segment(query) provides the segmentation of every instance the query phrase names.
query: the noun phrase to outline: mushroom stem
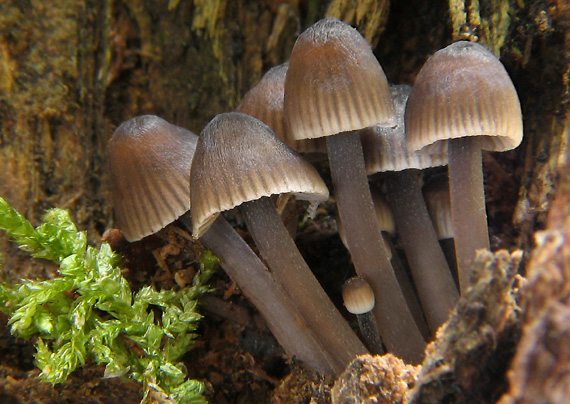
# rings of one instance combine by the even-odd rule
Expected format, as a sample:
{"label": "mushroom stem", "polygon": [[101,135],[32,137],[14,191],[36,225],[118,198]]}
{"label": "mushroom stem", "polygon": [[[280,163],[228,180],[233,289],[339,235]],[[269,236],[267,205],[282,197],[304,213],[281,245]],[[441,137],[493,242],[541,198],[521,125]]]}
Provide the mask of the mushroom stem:
{"label": "mushroom stem", "polygon": [[[296,357],[315,370],[324,374],[331,374],[336,373],[336,360],[312,331],[305,320],[299,316],[297,307],[254,252],[225,219],[220,215],[205,234],[200,239],[203,245],[214,252],[221,261],[224,270],[239,286],[245,297],[254,305],[264,318],[268,327],[289,356]],[[181,216],[181,220],[190,230],[191,226],[189,214]]]}
{"label": "mushroom stem", "polygon": [[240,207],[250,233],[263,258],[268,264],[277,282],[281,284],[291,299],[295,302],[303,318],[324,346],[326,351],[335,361],[331,365],[335,374],[340,374],[351,361],[358,355],[365,354],[367,350],[330,300],[307,265],[282,222],[269,198],[264,197],[254,201],[243,203]]}
{"label": "mushroom stem", "polygon": [[384,350],[381,337],[380,336],[374,315],[372,312],[370,312],[357,315],[357,319],[359,327],[361,333],[365,343],[369,350],[372,355],[382,355],[386,353]]}
{"label": "mushroom stem", "polygon": [[473,269],[476,251],[480,249],[490,249],[485,201],[480,137],[465,137],[448,140],[450,193],[452,212],[452,223],[453,227],[460,288],[462,295],[469,285],[470,274]]}
{"label": "mushroom stem", "polygon": [[364,164],[362,148],[358,132],[344,132],[326,138],[331,173],[339,215],[344,229],[345,236],[356,272],[370,284],[376,297],[374,313],[382,339],[388,350],[408,362],[418,363],[423,359],[425,342],[416,324],[404,297],[388,258],[387,251],[375,213]]}
{"label": "mushroom stem", "polygon": [[400,242],[405,252],[430,331],[434,333],[447,319],[459,296],[448,265],[439,243],[422,194],[417,170],[410,169],[397,172],[386,172],[384,176],[387,189],[386,196],[394,215]]}
{"label": "mushroom stem", "polygon": [[392,255],[390,261],[401,289],[409,308],[424,339],[429,340],[430,334],[423,310],[418,299],[417,292],[407,271],[405,266],[400,257],[400,252],[395,247],[389,235],[385,233],[383,233],[385,243],[391,251]]}

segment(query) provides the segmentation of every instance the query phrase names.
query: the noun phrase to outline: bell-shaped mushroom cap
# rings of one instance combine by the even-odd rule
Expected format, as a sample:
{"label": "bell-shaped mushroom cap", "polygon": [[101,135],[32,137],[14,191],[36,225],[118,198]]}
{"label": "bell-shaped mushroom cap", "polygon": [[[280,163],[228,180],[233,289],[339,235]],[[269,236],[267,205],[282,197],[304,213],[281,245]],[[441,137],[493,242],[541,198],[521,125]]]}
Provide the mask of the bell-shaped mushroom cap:
{"label": "bell-shaped mushroom cap", "polygon": [[286,75],[289,64],[288,62],[272,68],[265,74],[258,84],[249,91],[244,97],[236,109],[237,112],[241,112],[252,116],[260,120],[265,123],[274,131],[277,136],[295,150],[302,153],[309,153],[313,152],[326,153],[326,145],[322,139],[295,140],[292,136],[285,119],[284,108],[284,88]]}
{"label": "bell-shaped mushroom cap", "polygon": [[279,139],[267,125],[255,118],[242,113],[232,112],[218,115],[206,126],[200,135],[191,169],[191,189],[193,232],[197,238],[204,234],[219,213],[233,208],[245,202],[256,200],[262,197],[285,193],[292,193],[300,199],[318,202],[328,199],[328,189],[314,167]]}
{"label": "bell-shaped mushroom cap", "polygon": [[285,85],[285,112],[294,139],[318,138],[360,129],[378,124],[392,125],[394,121],[394,107],[390,94],[386,77],[369,44],[356,29],[337,19],[325,18],[312,25],[298,37],[291,54]]}
{"label": "bell-shaped mushroom cap", "polygon": [[122,123],[115,131],[108,144],[111,189],[117,223],[128,241],[135,241],[154,233],[174,221],[190,208],[189,180],[191,163],[198,137],[188,130],[171,124],[157,116],[145,115],[136,117]]}
{"label": "bell-shaped mushroom cap", "polygon": [[473,136],[482,136],[482,149],[493,151],[505,151],[517,147],[522,140],[523,133],[521,109],[517,93],[511,80],[504,67],[494,53],[482,44],[462,41],[452,44],[436,53],[427,61],[418,74],[407,104],[406,115],[406,134],[410,150],[420,150],[430,153],[440,153],[447,148],[445,140]]}
{"label": "bell-shaped mushroom cap", "polygon": [[362,277],[354,277],[347,280],[344,284],[342,290],[342,294],[345,307],[351,313],[357,315],[368,313],[374,308],[375,302],[374,293],[370,285]]}
{"label": "bell-shaped mushroom cap", "polygon": [[425,186],[423,192],[429,214],[434,226],[438,239],[441,240],[454,238],[454,234],[452,225],[451,206],[449,184],[446,177],[437,177],[428,182]]}
{"label": "bell-shaped mushroom cap", "polygon": [[403,84],[401,85],[391,85],[390,90],[395,103],[396,119],[396,127],[388,127],[374,126],[363,129],[360,133],[366,166],[367,175],[371,175],[378,172],[393,171],[399,171],[407,169],[422,169],[447,165],[447,150],[443,150],[441,154],[428,154],[409,151],[406,140],[404,115],[407,101],[412,89],[410,85]]}

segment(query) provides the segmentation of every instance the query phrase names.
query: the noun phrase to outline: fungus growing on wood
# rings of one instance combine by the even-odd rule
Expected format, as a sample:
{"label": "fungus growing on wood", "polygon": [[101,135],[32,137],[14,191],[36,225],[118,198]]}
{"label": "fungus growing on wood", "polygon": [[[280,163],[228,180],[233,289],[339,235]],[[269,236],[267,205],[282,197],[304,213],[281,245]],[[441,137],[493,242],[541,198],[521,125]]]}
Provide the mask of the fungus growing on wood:
{"label": "fungus growing on wood", "polygon": [[305,160],[279,139],[267,125],[255,118],[242,113],[232,112],[220,114],[210,121],[200,135],[191,171],[191,185],[192,217],[195,237],[199,237],[207,231],[210,224],[224,211],[239,206],[251,234],[261,254],[275,277],[298,308],[301,315],[323,346],[334,372],[338,374],[355,356],[364,353],[366,349],[331,302],[303,259],[268,197],[284,193],[293,193],[298,199],[318,202],[328,199],[328,189],[314,168]]}
{"label": "fungus growing on wood", "polygon": [[397,123],[394,128],[372,127],[361,131],[361,136],[368,175],[383,173],[378,177],[383,180],[386,188],[386,197],[393,212],[401,246],[403,247],[428,325],[432,335],[446,321],[459,296],[444,254],[440,246],[423,198],[420,181],[421,169],[448,164],[445,151],[439,155],[423,155],[408,151],[405,135],[404,114],[408,97],[413,88],[408,85],[392,85],[391,92],[395,102]]}
{"label": "fungus growing on wood", "polygon": [[427,61],[418,74],[406,108],[406,135],[410,149],[430,153],[440,153],[447,148],[449,156],[449,173],[453,223],[460,287],[463,293],[468,286],[469,275],[472,270],[476,249],[489,249],[489,243],[481,155],[481,150],[498,151],[510,150],[521,144],[523,133],[521,109],[517,93],[507,72],[495,54],[482,44],[460,41],[438,51]]}
{"label": "fungus growing on wood", "polygon": [[366,174],[358,130],[375,124],[392,125],[394,121],[394,107],[385,74],[365,39],[354,29],[342,21],[330,17],[316,23],[301,34],[295,43],[291,56],[285,84],[285,113],[293,136],[297,139],[326,137],[328,154],[336,201],[346,240],[357,274],[370,283],[377,300],[374,312],[382,338],[389,351],[411,362],[417,363],[422,360],[425,343],[413,320],[388,259],[387,252],[375,214]]}
{"label": "fungus growing on wood", "polygon": [[[179,217],[190,230],[191,226],[187,213],[190,203],[190,169],[198,137],[188,130],[171,124],[156,116],[146,115],[133,118],[120,125],[116,130],[108,145],[111,187],[117,221],[129,241],[138,240],[157,231]],[[220,258],[223,269],[239,286],[243,294],[259,311],[266,321],[269,328],[288,354],[296,357],[315,370],[328,374],[336,370],[333,365],[335,361],[326,354],[326,348],[310,329],[307,322],[299,315],[298,308],[256,255],[225,219],[221,217],[216,220],[201,241]]]}

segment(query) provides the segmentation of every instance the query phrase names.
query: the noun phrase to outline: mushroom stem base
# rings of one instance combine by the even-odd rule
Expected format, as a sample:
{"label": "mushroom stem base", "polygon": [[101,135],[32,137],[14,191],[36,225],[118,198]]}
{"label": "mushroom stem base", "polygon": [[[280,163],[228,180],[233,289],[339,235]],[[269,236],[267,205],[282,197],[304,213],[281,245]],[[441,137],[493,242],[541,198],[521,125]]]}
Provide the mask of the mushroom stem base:
{"label": "mushroom stem base", "polygon": [[325,351],[332,361],[331,365],[338,376],[356,356],[367,352],[365,347],[330,300],[316,279],[304,260],[277,213],[274,206],[269,198],[265,197],[258,200],[244,203],[240,207],[248,228],[262,256],[268,264],[276,281],[280,283],[297,307],[302,317],[325,347]]}
{"label": "mushroom stem base", "polygon": [[[268,327],[290,357],[296,357],[313,369],[324,374],[333,374],[334,370],[329,357],[325,355],[326,350],[322,343],[311,331],[308,325],[301,317],[296,306],[277,282],[259,258],[229,223],[220,215],[200,240],[205,247],[211,250],[220,259],[223,269],[233,281],[237,283],[245,297],[252,303],[264,318]],[[188,215],[184,215],[181,220],[190,229],[191,225]]]}

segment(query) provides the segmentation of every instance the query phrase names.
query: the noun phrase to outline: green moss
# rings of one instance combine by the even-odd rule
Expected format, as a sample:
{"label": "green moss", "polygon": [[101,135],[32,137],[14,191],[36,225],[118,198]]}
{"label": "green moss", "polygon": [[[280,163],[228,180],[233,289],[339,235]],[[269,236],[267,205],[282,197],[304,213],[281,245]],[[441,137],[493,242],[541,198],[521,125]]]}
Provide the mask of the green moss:
{"label": "green moss", "polygon": [[105,377],[128,376],[143,384],[146,398],[162,393],[175,403],[205,403],[202,393],[204,389],[202,382],[187,379],[187,371],[180,359],[192,346],[196,337],[194,332],[201,317],[197,310],[197,298],[209,290],[206,284],[218,262],[211,254],[205,254],[201,261],[201,267],[191,286],[178,291],[168,290],[157,291],[151,287],[145,287],[133,294],[128,283],[121,275],[120,260],[104,242],[98,250],[88,245],[86,234],[78,231],[65,210],[53,209],[44,214],[44,223],[35,228],[0,197],[0,226],[15,243],[34,257],[49,260],[59,265],[59,277],[44,281],[22,281],[16,284],[0,284],[0,309],[10,317],[11,334],[24,338],[36,337],[36,362],[41,371],[40,378],[53,384],[62,382],[79,366],[89,362],[105,365]]}

